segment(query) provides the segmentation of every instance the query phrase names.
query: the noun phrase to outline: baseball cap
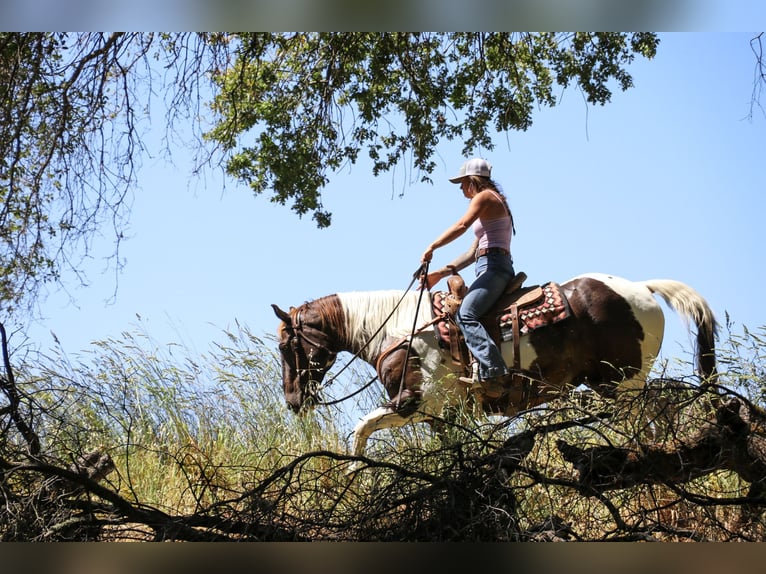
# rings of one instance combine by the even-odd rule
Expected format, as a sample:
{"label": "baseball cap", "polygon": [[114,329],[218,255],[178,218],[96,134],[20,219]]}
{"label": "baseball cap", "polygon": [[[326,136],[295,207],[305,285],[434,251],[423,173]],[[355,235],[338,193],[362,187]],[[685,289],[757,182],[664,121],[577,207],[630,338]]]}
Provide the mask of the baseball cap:
{"label": "baseball cap", "polygon": [[473,175],[485,177],[490,177],[492,166],[487,160],[480,158],[472,158],[463,163],[457,176],[450,178],[449,181],[453,183],[459,183],[464,177]]}

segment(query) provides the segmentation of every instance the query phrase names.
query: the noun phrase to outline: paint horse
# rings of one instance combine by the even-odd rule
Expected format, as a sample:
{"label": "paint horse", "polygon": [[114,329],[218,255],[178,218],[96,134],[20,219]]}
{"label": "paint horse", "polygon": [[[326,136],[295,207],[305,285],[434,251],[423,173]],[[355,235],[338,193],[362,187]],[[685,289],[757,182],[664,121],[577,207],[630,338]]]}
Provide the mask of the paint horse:
{"label": "paint horse", "polygon": [[[452,355],[440,342],[436,326],[439,318],[431,304],[432,293],[413,290],[336,293],[306,303],[287,312],[272,304],[280,323],[278,330],[285,400],[292,410],[300,413],[320,402],[320,384],[342,350],[357,355],[374,367],[391,401],[366,414],[354,428],[352,455],[362,456],[369,436],[376,430],[418,422],[439,420],[446,406],[456,405],[472,398],[467,385],[461,381]],[[571,311],[567,319],[521,334],[516,341],[503,342],[500,347],[507,365],[519,365],[527,377],[525,385],[517,385],[502,396],[483,400],[483,413],[509,416],[546,402],[583,383],[604,397],[615,398],[620,390],[642,388],[662,345],[665,319],[655,293],[688,323],[696,325],[696,356],[698,373],[706,378],[715,374],[714,342],[718,325],[709,306],[696,290],[676,280],[660,279],[634,282],[611,275],[586,273],[558,285]]]}

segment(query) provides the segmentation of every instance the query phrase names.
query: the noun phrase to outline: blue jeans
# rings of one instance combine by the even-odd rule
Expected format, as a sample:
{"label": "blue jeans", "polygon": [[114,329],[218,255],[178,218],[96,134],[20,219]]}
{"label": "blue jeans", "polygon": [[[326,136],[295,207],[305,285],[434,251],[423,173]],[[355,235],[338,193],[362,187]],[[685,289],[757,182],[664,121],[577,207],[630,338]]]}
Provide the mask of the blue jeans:
{"label": "blue jeans", "polygon": [[498,253],[493,253],[479,258],[475,265],[476,278],[464,297],[456,317],[456,321],[462,332],[467,346],[479,366],[479,378],[485,379],[506,374],[508,370],[500,351],[479,320],[496,302],[502,294],[511,278],[515,275],[511,256]]}

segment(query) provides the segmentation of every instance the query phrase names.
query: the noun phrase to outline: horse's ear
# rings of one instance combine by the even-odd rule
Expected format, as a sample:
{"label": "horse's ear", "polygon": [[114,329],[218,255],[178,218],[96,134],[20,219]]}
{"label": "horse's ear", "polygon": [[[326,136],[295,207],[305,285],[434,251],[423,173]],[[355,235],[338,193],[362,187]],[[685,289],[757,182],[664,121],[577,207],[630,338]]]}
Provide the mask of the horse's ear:
{"label": "horse's ear", "polygon": [[271,304],[272,308],[273,308],[275,313],[278,318],[288,325],[291,325],[292,321],[291,316],[286,312],[279,308],[276,304]]}

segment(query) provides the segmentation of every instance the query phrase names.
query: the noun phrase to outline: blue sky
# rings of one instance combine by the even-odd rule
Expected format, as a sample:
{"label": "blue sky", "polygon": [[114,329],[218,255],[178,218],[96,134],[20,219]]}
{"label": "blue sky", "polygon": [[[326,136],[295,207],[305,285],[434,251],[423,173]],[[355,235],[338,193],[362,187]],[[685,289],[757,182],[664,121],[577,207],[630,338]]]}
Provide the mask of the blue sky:
{"label": "blue sky", "polygon": [[[722,322],[727,311],[737,332],[766,326],[766,309],[758,294],[764,282],[763,228],[765,184],[766,115],[759,108],[749,120],[755,61],[748,41],[757,33],[664,33],[655,60],[637,59],[630,68],[636,87],[616,94],[605,107],[590,107],[573,87],[563,91],[559,107],[538,110],[529,131],[497,135],[495,150],[476,150],[494,164],[493,177],[503,186],[515,216],[518,232],[512,243],[516,269],[528,273],[528,284],[563,280],[588,271],[607,272],[631,279],[672,278],[688,283],[705,296]],[[92,340],[121,337],[121,332],[142,329],[160,344],[181,344],[203,354],[238,320],[256,334],[273,334],[278,323],[270,303],[286,308],[333,292],[406,288],[426,246],[462,214],[467,204],[458,187],[447,182],[464,160],[459,142],[445,142],[438,147],[438,164],[433,185],[419,183],[405,166],[375,178],[364,161],[333,176],[323,195],[325,207],[334,214],[331,228],[319,231],[309,217],[300,219],[286,206],[280,206],[210,172],[204,181],[193,176],[189,153],[179,147],[170,166],[163,160],[146,160],[141,170],[127,236],[120,252],[126,264],[115,285],[114,272],[100,273],[105,262],[93,259],[88,288],[71,288],[76,307],[64,293],[52,294],[40,308],[45,318],[28,328],[29,343],[44,350],[55,345],[51,330],[67,354],[76,355],[90,348]],[[680,319],[663,305],[668,314],[664,356],[682,356],[692,345]],[[441,266],[469,247],[468,234],[435,253],[434,265]]]}

